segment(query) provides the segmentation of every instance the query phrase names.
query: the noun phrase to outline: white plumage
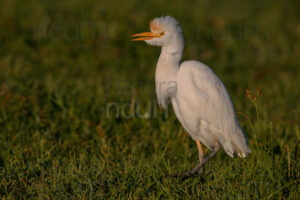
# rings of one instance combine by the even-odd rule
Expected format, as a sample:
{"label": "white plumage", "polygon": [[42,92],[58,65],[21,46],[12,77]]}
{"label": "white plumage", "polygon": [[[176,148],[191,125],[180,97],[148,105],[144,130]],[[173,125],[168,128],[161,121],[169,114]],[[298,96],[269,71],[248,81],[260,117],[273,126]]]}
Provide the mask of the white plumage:
{"label": "white plumage", "polygon": [[[237,118],[229,95],[224,85],[216,75],[209,67],[202,63],[197,61],[185,61],[180,64],[184,43],[181,27],[173,17],[165,16],[151,20],[150,27],[151,32],[142,33],[133,35],[134,41],[143,40],[149,44],[163,47],[157,64],[155,77],[156,83],[156,92],[159,104],[166,109],[168,101],[171,101],[175,114],[185,129],[197,143],[199,151],[199,156],[200,162],[193,170],[184,174],[192,174],[201,169],[201,166],[219,150],[220,144],[229,156],[233,157],[235,153],[242,157],[246,157],[250,151],[243,130],[241,129]],[[204,158],[200,142],[213,151],[210,155]]]}

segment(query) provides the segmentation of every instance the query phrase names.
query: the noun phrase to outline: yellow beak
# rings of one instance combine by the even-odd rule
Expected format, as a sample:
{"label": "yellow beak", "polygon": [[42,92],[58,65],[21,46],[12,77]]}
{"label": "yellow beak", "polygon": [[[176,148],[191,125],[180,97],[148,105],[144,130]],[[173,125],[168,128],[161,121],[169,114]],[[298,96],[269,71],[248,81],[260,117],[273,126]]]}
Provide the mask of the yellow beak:
{"label": "yellow beak", "polygon": [[145,33],[140,33],[132,35],[131,37],[136,37],[131,40],[134,41],[148,40],[159,37],[161,37],[161,34],[160,33],[144,32]]}

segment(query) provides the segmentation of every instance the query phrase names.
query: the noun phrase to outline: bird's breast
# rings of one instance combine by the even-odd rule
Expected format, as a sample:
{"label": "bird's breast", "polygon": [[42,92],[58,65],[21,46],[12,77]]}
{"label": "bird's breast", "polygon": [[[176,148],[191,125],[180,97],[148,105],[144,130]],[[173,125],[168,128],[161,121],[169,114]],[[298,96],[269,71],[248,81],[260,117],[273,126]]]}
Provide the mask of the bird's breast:
{"label": "bird's breast", "polygon": [[159,104],[161,106],[164,108],[166,108],[170,98],[171,98],[176,95],[177,89],[177,82],[175,81],[156,81],[156,93]]}

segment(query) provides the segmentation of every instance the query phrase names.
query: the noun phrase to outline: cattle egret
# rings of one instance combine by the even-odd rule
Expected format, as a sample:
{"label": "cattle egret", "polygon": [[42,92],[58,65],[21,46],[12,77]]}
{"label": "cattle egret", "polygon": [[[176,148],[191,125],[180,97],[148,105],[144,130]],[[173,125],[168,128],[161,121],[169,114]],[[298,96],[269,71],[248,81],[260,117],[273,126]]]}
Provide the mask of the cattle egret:
{"label": "cattle egret", "polygon": [[[230,97],[224,85],[214,72],[207,66],[200,62],[191,60],[180,63],[184,46],[184,41],[181,27],[174,17],[167,16],[156,18],[150,22],[150,32],[139,33],[132,35],[134,41],[144,41],[150,45],[161,46],[161,52],[157,63],[155,76],[156,90],[157,98],[160,106],[166,109],[168,102],[171,102],[175,113],[184,128],[196,142],[199,153],[199,163],[191,170],[182,175],[191,175],[199,171],[203,171],[202,166],[222,147],[227,154],[232,157],[236,154],[241,157],[245,157],[251,152],[248,146],[246,138],[240,126]],[[201,143],[212,151],[206,158],[202,150]]]}

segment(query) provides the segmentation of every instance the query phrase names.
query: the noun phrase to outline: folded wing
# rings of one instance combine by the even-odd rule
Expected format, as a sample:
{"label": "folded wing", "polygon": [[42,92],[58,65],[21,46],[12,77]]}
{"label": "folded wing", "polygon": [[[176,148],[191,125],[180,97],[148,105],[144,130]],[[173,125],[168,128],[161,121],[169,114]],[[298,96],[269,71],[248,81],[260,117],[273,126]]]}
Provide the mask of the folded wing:
{"label": "folded wing", "polygon": [[179,119],[190,134],[194,139],[198,139],[208,146],[210,148],[212,148],[212,139],[217,139],[227,153],[232,157],[234,153],[237,153],[244,158],[250,151],[246,139],[237,119],[230,97],[224,85],[211,69],[202,63],[195,61],[186,61],[181,64],[177,77],[177,94],[173,102],[174,109]]}

